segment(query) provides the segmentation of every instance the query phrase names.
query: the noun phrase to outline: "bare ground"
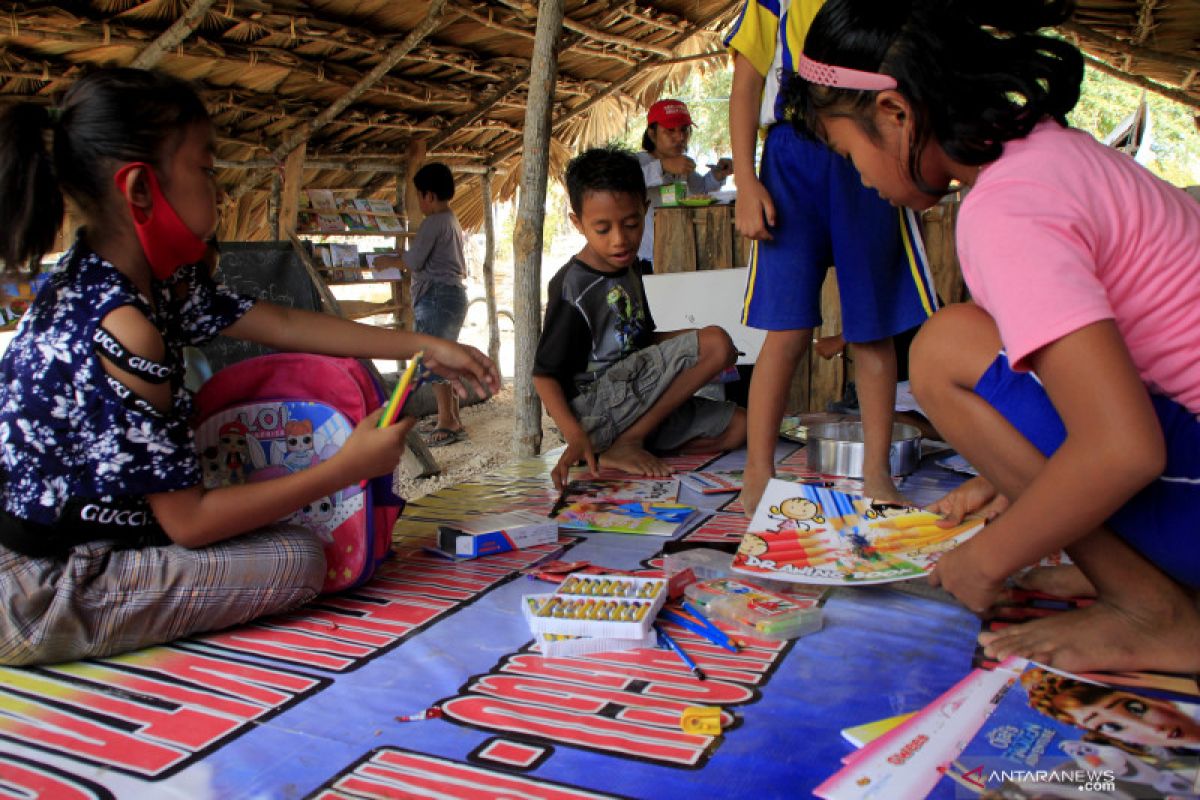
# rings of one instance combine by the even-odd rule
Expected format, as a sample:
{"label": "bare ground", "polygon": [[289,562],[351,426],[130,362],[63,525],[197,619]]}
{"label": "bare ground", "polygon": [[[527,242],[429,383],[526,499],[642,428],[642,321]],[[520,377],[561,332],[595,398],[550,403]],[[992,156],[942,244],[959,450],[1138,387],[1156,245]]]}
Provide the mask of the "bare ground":
{"label": "bare ground", "polygon": [[[461,409],[461,417],[469,435],[468,440],[431,450],[442,469],[440,474],[427,478],[410,478],[398,474],[396,482],[397,492],[406,499],[413,500],[446,487],[486,475],[514,457],[513,436],[514,421],[512,385],[508,382],[500,392],[486,401]],[[543,413],[543,451],[555,448],[562,444],[551,419]]]}

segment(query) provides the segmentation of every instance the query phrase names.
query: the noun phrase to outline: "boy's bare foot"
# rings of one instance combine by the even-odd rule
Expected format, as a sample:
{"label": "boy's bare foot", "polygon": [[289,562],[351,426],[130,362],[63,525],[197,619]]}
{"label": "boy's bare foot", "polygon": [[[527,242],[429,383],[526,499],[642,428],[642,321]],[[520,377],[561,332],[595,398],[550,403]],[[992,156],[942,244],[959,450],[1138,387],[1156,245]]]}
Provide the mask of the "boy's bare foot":
{"label": "boy's bare foot", "polygon": [[643,448],[640,443],[618,441],[599,456],[600,467],[610,467],[631,474],[653,477],[668,477],[671,473],[670,466]]}
{"label": "boy's bare foot", "polygon": [[1016,583],[1020,588],[1058,597],[1095,597],[1097,593],[1095,587],[1077,566],[1070,564],[1051,567],[1035,567],[1016,577]]}
{"label": "boy's bare foot", "polygon": [[1159,603],[1150,603],[1154,607],[1120,608],[1102,599],[1085,608],[1006,628],[1001,631],[980,633],[979,640],[989,658],[1000,659],[1013,655],[1031,659],[1055,668],[1073,672],[1094,671],[1154,670],[1172,672],[1194,672],[1200,669],[1200,616],[1195,599],[1173,585]]}

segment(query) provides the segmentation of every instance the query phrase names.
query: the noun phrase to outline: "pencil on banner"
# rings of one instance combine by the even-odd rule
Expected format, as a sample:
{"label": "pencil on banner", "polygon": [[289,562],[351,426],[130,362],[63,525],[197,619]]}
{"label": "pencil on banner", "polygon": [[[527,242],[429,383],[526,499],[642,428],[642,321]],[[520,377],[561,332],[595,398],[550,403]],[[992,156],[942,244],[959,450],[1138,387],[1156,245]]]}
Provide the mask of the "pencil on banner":
{"label": "pencil on banner", "polygon": [[702,623],[682,614],[665,609],[659,612],[659,617],[682,627],[723,648],[736,652],[737,650],[723,633],[709,629]]}
{"label": "pencil on banner", "polygon": [[683,609],[696,619],[708,630],[713,641],[724,648],[733,652],[738,652],[738,647],[728,635],[717,627],[709,618],[704,615],[698,607],[689,600],[685,598],[682,603]]}
{"label": "pencil on banner", "polygon": [[656,632],[659,639],[660,645],[664,644],[678,655],[687,668],[696,676],[698,680],[705,680],[706,676],[699,666],[693,661],[676,641],[658,624],[654,624],[653,627]]}

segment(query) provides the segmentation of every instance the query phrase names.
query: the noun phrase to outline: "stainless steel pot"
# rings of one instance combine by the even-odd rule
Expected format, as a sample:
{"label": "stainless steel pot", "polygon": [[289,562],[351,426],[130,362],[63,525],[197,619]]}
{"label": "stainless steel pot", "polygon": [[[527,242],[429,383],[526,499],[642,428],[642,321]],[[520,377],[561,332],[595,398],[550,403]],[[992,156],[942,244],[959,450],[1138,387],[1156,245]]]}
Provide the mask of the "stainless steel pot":
{"label": "stainless steel pot", "polygon": [[[859,478],[863,476],[864,442],[862,422],[839,422],[810,425],[807,432],[807,455],[809,469],[823,474]],[[910,425],[898,423],[893,425],[889,457],[892,475],[908,475],[916,469],[921,455],[921,434],[919,429]]]}

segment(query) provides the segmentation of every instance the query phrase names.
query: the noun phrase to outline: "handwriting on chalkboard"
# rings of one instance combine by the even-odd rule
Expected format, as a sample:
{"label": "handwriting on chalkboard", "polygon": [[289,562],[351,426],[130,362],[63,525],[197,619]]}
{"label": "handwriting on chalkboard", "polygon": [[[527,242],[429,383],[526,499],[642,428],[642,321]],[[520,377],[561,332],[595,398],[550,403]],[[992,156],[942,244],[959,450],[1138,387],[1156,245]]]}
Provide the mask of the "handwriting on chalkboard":
{"label": "handwriting on chalkboard", "polygon": [[[220,248],[219,277],[226,286],[239,293],[280,305],[316,311],[320,307],[319,298],[310,278],[295,253],[290,242],[280,242],[255,242],[221,243]],[[201,347],[213,371],[246,358],[271,352],[265,347],[220,336]]]}

